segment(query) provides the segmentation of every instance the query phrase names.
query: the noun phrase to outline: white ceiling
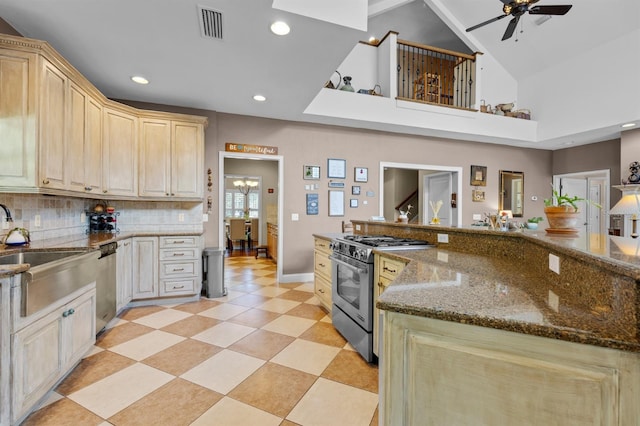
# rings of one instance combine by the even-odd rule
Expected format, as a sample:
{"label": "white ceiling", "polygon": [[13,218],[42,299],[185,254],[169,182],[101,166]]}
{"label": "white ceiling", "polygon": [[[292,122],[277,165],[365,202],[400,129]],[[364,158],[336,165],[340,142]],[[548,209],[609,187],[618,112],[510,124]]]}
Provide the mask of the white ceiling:
{"label": "white ceiling", "polygon": [[[463,29],[501,14],[501,2],[497,0],[369,0],[370,10],[384,10],[369,18],[368,32],[356,30],[273,9],[271,0],[135,0],[1,0],[0,15],[24,36],[47,41],[108,97],[204,109],[221,112],[299,121],[314,120],[302,112],[358,41],[367,40],[371,34],[380,37],[390,30],[400,32],[400,38],[459,51],[490,51],[511,74],[520,78],[599,43],[604,43],[637,28],[639,0],[541,0],[542,4],[575,4],[568,15],[553,18],[539,27],[533,23],[534,15],[521,18],[523,33],[506,42],[499,41],[508,21],[504,19],[472,32],[471,41],[462,42]],[[204,39],[200,34],[198,4],[223,13],[223,40]],[[287,37],[274,36],[269,30],[270,23],[278,18],[287,21],[292,29]],[[446,7],[459,27],[448,28],[425,2],[437,9]],[[135,85],[129,78],[134,75],[144,75],[152,82],[145,86]],[[265,95],[268,102],[258,103],[251,99],[256,92]]]}

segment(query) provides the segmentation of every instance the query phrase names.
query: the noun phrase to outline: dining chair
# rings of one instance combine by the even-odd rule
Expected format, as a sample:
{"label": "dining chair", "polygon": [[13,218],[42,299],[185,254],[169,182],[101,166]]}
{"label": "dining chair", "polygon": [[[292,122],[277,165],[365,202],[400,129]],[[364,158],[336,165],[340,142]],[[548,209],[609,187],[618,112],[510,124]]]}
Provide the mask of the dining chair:
{"label": "dining chair", "polygon": [[229,224],[230,231],[229,234],[230,234],[230,238],[234,243],[238,241],[240,242],[240,246],[243,251],[245,248],[245,242],[247,239],[245,228],[245,220],[241,218],[233,218],[229,219],[230,226]]}
{"label": "dining chair", "polygon": [[259,246],[259,219],[257,218],[252,218],[251,220],[249,238],[248,237],[249,246],[250,251],[252,249],[254,244],[252,243],[256,242]]}

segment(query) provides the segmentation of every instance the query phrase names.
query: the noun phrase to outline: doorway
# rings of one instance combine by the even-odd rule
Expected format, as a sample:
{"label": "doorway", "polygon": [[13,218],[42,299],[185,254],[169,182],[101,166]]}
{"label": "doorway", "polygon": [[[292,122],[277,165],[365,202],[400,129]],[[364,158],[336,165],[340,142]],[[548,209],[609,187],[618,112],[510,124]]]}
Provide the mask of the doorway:
{"label": "doorway", "polygon": [[[381,217],[387,215],[386,220],[395,220],[396,216],[391,216],[395,207],[395,201],[394,194],[387,189],[390,185],[386,182],[388,176],[393,174],[398,170],[412,170],[417,171],[417,180],[419,204],[420,208],[419,217],[422,218],[422,223],[428,223],[432,215],[429,200],[436,202],[441,199],[443,203],[438,215],[443,224],[449,226],[459,226],[462,222],[462,198],[456,195],[462,193],[462,167],[417,164],[388,162],[380,162],[380,202],[379,209]],[[434,178],[433,187],[429,190],[430,176]],[[449,218],[447,222],[441,220],[445,215]],[[456,200],[454,209],[452,200]]]}
{"label": "doorway", "polygon": [[[257,171],[263,168],[276,168],[275,173],[272,179],[262,178],[261,183],[262,190],[260,218],[259,240],[261,244],[266,240],[267,222],[277,224],[279,236],[285,235],[282,231],[283,191],[283,157],[278,155],[249,154],[220,151],[219,156],[219,174],[218,215],[219,221],[218,225],[219,247],[227,246],[225,226],[225,175],[235,175],[252,176],[262,174]],[[283,259],[282,240],[280,236],[277,243],[278,260],[276,264],[276,272],[278,281],[282,279],[282,265]]]}
{"label": "doorway", "polygon": [[561,194],[566,194],[590,200],[595,203],[599,204],[603,208],[598,208],[590,203],[586,203],[579,209],[580,217],[578,222],[588,233],[596,235],[602,234],[607,232],[606,218],[608,217],[610,196],[609,195],[610,179],[609,170],[597,170],[564,174],[560,175],[554,175],[553,180],[553,187]]}

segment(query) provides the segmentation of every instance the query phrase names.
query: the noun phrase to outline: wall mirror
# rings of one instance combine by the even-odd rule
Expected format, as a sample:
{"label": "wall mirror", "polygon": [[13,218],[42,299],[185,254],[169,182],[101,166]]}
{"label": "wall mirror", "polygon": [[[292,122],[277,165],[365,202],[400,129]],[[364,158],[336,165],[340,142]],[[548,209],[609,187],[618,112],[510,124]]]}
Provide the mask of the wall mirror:
{"label": "wall mirror", "polygon": [[499,204],[498,208],[500,211],[504,210],[508,210],[512,211],[514,217],[523,217],[524,191],[524,172],[507,171],[501,170],[499,172],[499,182],[500,186],[499,191]]}

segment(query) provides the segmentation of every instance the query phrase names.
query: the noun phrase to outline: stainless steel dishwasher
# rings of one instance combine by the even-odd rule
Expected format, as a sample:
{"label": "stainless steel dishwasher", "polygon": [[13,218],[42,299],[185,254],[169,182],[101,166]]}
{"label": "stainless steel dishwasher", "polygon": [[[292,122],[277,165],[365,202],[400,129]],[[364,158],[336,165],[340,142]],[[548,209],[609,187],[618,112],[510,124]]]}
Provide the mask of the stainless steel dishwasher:
{"label": "stainless steel dishwasher", "polygon": [[96,281],[96,335],[102,331],[111,319],[115,318],[116,310],[116,258],[117,242],[111,242],[100,246],[99,269],[98,275]]}

